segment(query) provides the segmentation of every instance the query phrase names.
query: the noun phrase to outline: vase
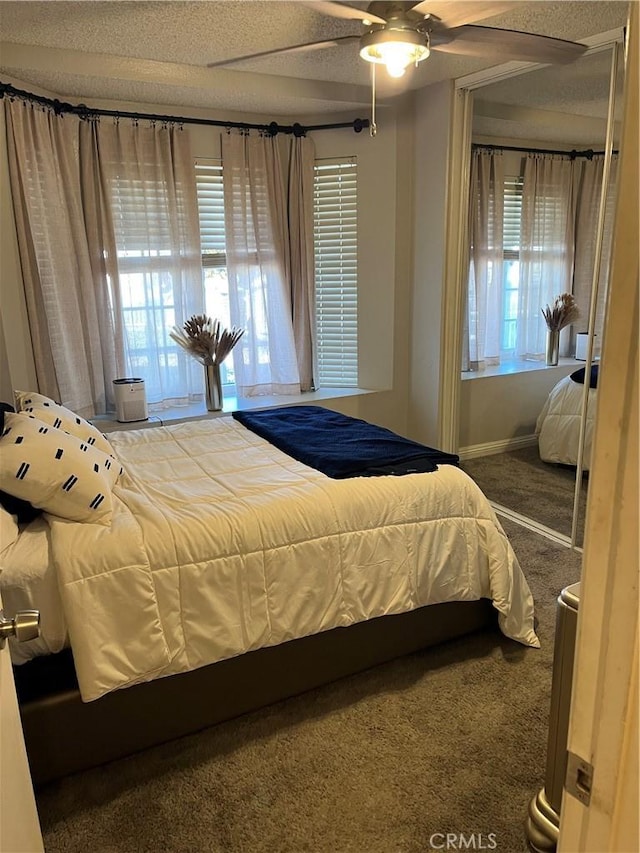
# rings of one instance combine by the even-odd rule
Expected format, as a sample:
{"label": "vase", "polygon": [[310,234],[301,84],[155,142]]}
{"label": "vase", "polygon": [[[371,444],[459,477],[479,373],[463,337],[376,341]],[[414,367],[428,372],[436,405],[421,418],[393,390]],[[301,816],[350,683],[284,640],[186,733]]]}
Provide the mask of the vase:
{"label": "vase", "polygon": [[560,333],[559,330],[550,330],[547,331],[546,348],[546,365],[558,365],[559,349],[559,337]]}
{"label": "vase", "polygon": [[223,400],[220,370],[220,366],[216,364],[204,366],[205,370],[206,406],[208,411],[220,411],[223,407]]}

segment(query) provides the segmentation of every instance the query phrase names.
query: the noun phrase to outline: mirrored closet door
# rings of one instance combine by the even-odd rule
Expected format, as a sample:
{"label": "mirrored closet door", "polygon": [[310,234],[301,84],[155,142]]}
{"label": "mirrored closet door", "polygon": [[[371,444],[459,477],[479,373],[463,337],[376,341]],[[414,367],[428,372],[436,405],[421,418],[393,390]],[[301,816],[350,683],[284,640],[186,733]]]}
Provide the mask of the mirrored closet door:
{"label": "mirrored closet door", "polygon": [[[459,449],[461,464],[496,505],[551,530],[578,546],[582,543],[595,398],[600,349],[605,310],[615,188],[615,174],[623,69],[620,41],[612,40],[567,66],[548,66],[475,88],[468,99],[472,101],[471,144],[462,285],[464,290],[459,405]],[[570,320],[555,336],[550,333],[542,308],[553,310],[556,298],[561,297],[560,311],[549,318],[551,326]]]}

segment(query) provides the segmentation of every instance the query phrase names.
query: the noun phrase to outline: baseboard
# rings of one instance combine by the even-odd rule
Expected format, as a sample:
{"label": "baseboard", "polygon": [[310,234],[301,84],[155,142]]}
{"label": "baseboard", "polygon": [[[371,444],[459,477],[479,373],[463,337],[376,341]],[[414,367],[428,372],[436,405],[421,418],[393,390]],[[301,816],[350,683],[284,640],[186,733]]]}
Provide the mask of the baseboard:
{"label": "baseboard", "polygon": [[538,440],[535,434],[528,435],[464,447],[459,449],[458,453],[461,460],[466,460],[486,456],[499,454],[508,451],[530,446],[536,445]]}

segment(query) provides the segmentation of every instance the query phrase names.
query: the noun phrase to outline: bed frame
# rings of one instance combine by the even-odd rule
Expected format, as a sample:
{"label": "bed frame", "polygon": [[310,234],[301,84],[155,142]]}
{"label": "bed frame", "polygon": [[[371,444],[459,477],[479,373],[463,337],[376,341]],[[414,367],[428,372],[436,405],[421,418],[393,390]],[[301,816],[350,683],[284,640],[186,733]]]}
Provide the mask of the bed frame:
{"label": "bed frame", "polygon": [[14,669],[27,751],[34,785],[41,785],[74,772],[84,770],[231,719],[393,659],[490,626],[497,631],[497,613],[488,600],[434,604],[403,614],[386,616],[265,648],[188,672],[118,690],[90,703],[81,702],[70,651],[36,659]]}

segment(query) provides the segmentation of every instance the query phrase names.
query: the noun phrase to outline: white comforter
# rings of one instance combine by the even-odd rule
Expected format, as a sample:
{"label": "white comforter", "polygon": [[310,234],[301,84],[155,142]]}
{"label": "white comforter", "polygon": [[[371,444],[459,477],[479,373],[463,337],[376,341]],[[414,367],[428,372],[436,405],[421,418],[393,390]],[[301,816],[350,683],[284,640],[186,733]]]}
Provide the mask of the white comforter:
{"label": "white comforter", "polygon": [[53,554],[83,700],[88,701],[116,688],[202,666],[250,650],[386,614],[398,613],[436,602],[490,598],[499,612],[500,627],[507,636],[534,647],[539,645],[533,626],[533,600],[510,545],[484,496],[470,478],[453,466],[443,466],[435,473],[335,481],[293,460],[228,417],[167,427],[110,434],[110,439],[126,470],[114,491],[114,516],[110,528],[50,518]]}
{"label": "white comforter", "polygon": [[[584,385],[573,381],[568,375],[558,382],[551,391],[538,418],[536,426],[540,457],[544,462],[577,465],[580,428]],[[587,409],[583,459],[583,471],[589,471],[597,389],[589,389]]]}

